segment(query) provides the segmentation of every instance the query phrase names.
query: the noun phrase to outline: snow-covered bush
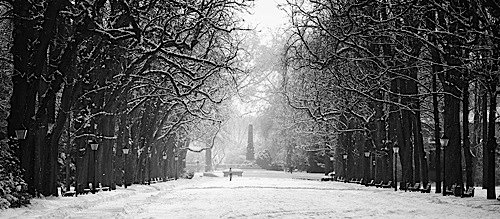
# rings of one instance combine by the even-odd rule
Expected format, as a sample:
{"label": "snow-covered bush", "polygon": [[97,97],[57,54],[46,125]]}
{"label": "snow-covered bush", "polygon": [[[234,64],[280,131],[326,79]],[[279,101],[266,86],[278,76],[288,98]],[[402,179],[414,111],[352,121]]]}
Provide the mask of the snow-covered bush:
{"label": "snow-covered bush", "polygon": [[272,161],[271,155],[270,154],[268,150],[265,150],[258,153],[256,159],[256,164],[260,166],[261,168],[265,169],[269,169],[271,165]]}
{"label": "snow-covered bush", "polygon": [[182,177],[184,178],[191,179],[194,177],[194,172],[192,171],[188,171],[184,173],[183,173]]}
{"label": "snow-covered bush", "polygon": [[27,186],[21,176],[21,172],[18,161],[15,157],[6,140],[0,140],[0,209],[3,209],[11,207],[19,207],[24,205],[29,204],[30,197],[26,190]]}

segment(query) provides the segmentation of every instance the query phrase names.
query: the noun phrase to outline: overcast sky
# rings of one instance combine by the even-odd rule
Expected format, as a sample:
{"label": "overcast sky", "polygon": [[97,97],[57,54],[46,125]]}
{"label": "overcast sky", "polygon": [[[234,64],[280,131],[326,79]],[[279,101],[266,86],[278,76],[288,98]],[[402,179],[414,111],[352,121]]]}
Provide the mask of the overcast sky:
{"label": "overcast sky", "polygon": [[285,0],[255,0],[255,7],[249,11],[252,13],[244,16],[245,20],[251,27],[255,27],[259,32],[259,36],[265,41],[268,36],[268,30],[276,30],[282,27],[286,24],[287,20],[285,12],[278,8],[278,4],[281,4],[285,2]]}

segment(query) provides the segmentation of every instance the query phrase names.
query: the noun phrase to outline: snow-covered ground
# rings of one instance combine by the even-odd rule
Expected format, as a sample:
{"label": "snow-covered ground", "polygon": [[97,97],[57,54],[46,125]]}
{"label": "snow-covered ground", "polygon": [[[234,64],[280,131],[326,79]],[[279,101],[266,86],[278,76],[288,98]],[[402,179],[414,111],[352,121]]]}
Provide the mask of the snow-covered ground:
{"label": "snow-covered ground", "polygon": [[192,180],[184,179],[148,185],[133,185],[126,189],[120,188],[114,191],[71,197],[65,197],[34,199],[29,207],[0,211],[0,218],[270,218],[408,218],[500,218],[500,202],[496,200],[486,200],[486,190],[477,189],[475,198],[463,198],[432,193],[430,194],[414,193],[369,187],[349,183],[325,182],[304,179],[319,179],[321,174],[270,172],[255,170],[244,170],[243,177],[233,177],[232,182],[223,177],[203,177],[198,174]]}

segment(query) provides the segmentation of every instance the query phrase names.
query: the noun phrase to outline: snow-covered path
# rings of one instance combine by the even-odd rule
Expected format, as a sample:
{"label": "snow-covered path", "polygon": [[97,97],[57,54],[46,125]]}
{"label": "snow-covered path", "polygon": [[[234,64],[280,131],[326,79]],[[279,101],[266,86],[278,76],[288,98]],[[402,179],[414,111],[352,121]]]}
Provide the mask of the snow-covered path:
{"label": "snow-covered path", "polygon": [[222,177],[202,177],[198,176],[191,180],[181,180],[147,185],[133,185],[126,190],[121,188],[113,191],[75,197],[35,199],[31,207],[16,209],[10,209],[0,212],[0,218],[270,218],[402,218],[406,217],[415,218],[500,218],[500,202],[495,200],[485,200],[485,190],[478,189],[476,197],[470,198],[462,198],[450,196],[444,197],[438,194],[425,194],[366,187],[355,184],[306,180],[291,178],[316,178],[320,175],[297,174],[287,175],[280,172],[271,172],[274,178],[263,177],[270,172],[249,171],[242,177],[234,177],[232,181]]}

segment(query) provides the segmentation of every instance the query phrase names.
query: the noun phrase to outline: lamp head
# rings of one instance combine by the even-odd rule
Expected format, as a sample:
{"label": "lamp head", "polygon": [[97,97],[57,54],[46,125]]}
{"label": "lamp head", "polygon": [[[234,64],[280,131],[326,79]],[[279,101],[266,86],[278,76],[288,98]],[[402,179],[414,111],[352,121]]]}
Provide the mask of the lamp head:
{"label": "lamp head", "polygon": [[393,148],[394,153],[397,153],[395,154],[399,153],[399,146],[398,145],[394,145]]}
{"label": "lamp head", "polygon": [[128,155],[129,153],[129,151],[130,149],[126,147],[125,147],[121,149],[123,150],[122,151],[124,155]]}
{"label": "lamp head", "polygon": [[94,151],[98,150],[98,148],[99,144],[95,141],[90,141],[90,145],[92,150]]}
{"label": "lamp head", "polygon": [[24,140],[26,138],[27,130],[25,129],[18,129],[20,130],[15,130],[16,138],[19,140]]}
{"label": "lamp head", "polygon": [[449,142],[449,138],[445,135],[444,134],[440,140],[441,146],[443,147],[447,147]]}

